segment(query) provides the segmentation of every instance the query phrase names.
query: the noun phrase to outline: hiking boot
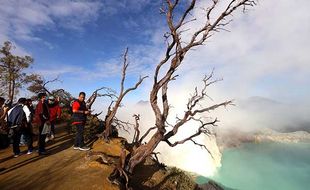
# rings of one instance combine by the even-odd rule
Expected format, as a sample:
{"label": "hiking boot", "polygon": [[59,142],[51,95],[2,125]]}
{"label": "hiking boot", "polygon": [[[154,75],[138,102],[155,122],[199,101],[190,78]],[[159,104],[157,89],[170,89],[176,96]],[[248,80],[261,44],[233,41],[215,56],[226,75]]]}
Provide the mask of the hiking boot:
{"label": "hiking boot", "polygon": [[77,148],[81,151],[86,151],[90,150],[90,148],[86,146],[81,147]]}

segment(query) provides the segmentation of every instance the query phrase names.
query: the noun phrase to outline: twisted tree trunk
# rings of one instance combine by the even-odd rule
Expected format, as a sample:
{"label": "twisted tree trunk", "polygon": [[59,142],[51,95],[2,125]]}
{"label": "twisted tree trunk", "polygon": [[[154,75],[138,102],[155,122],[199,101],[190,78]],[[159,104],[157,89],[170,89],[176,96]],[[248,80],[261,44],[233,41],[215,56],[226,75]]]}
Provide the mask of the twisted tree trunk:
{"label": "twisted tree trunk", "polygon": [[158,144],[163,140],[164,134],[163,132],[157,131],[151,138],[147,143],[140,146],[132,152],[126,168],[125,168],[127,172],[132,173],[135,167],[153,153]]}

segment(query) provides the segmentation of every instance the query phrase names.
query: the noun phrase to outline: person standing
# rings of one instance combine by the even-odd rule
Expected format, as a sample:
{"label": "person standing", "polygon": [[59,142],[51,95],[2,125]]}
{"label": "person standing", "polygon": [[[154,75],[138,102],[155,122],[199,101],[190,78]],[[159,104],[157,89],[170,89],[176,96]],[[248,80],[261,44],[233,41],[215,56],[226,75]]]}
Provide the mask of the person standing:
{"label": "person standing", "polygon": [[46,97],[47,97],[46,93],[40,93],[39,92],[38,97],[39,100],[35,110],[35,122],[39,127],[39,134],[38,147],[38,151],[39,155],[46,155],[47,153],[45,147],[45,140],[47,135],[44,133],[43,135],[42,133],[44,126],[47,121],[49,121],[49,111],[48,106],[46,102]]}
{"label": "person standing", "polygon": [[[26,105],[26,98],[20,98],[15,106],[8,111],[8,116],[7,120],[10,131],[11,130],[13,142],[13,147],[14,157],[18,157],[20,154],[20,150],[19,146],[21,135],[27,128],[27,123],[30,122],[30,111]],[[28,143],[28,152],[32,152],[32,144]]]}
{"label": "person standing", "polygon": [[87,118],[87,115],[90,114],[90,110],[89,112],[86,106],[85,99],[86,94],[84,93],[86,92],[80,92],[79,95],[78,100],[74,101],[72,105],[72,113],[73,111],[72,117],[73,121],[72,125],[76,126],[77,132],[76,131],[76,136],[73,149],[74,148],[76,150],[86,151],[91,149],[89,147],[85,146],[84,141],[84,129]]}
{"label": "person standing", "polygon": [[[27,128],[24,130],[23,131],[22,136],[21,134],[20,146],[25,146],[27,144],[28,146],[30,142],[31,144],[32,147],[33,140],[32,125],[32,124],[34,113],[34,109],[32,104],[32,100],[31,99],[27,99],[26,101],[26,105],[30,112],[27,111],[27,117],[31,118],[30,119],[30,122],[27,122]],[[33,152],[28,152],[28,154],[30,154]],[[28,140],[30,141],[29,143]]]}
{"label": "person standing", "polygon": [[0,97],[0,148],[7,148],[5,147],[9,146],[8,132],[8,128],[7,123],[5,120],[7,116],[7,111],[8,113],[9,108],[5,103],[5,99],[2,97]]}
{"label": "person standing", "polygon": [[[50,118],[49,120],[51,124],[51,128],[50,137],[51,140],[54,139],[55,135],[55,126],[56,120],[60,118],[61,116],[61,107],[59,105],[59,99],[55,100],[56,99],[52,96],[49,96],[48,100],[48,104],[50,116]],[[47,137],[46,141],[50,140],[49,139],[49,137]]]}
{"label": "person standing", "polygon": [[27,154],[31,154],[33,150],[33,133],[32,124],[34,113],[34,109],[32,104],[32,100],[31,99],[27,99],[23,109],[25,109],[24,110],[26,114],[27,119],[27,123],[26,127],[22,132],[22,133],[25,137],[28,148],[28,150]]}

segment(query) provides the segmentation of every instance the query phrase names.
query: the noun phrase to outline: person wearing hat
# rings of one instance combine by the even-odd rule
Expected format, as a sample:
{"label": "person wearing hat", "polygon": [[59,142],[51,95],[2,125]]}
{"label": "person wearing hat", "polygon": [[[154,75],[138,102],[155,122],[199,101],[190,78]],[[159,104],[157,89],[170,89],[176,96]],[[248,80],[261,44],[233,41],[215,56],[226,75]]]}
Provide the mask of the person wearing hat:
{"label": "person wearing hat", "polygon": [[35,119],[34,117],[35,122],[39,127],[39,134],[38,147],[38,151],[39,155],[46,155],[47,153],[45,147],[45,140],[47,135],[44,133],[43,132],[42,134],[45,123],[49,121],[49,117],[50,117],[49,113],[49,109],[47,104],[46,101],[46,97],[47,97],[46,93],[39,93],[38,96],[38,103],[35,110]]}
{"label": "person wearing hat", "polygon": [[49,120],[51,124],[51,131],[49,135],[49,137],[47,137],[45,141],[48,141],[50,137],[51,140],[54,139],[55,135],[55,124],[56,120],[60,118],[61,116],[61,107],[59,105],[59,98],[55,99],[53,96],[49,96],[48,101],[49,112],[50,116]]}

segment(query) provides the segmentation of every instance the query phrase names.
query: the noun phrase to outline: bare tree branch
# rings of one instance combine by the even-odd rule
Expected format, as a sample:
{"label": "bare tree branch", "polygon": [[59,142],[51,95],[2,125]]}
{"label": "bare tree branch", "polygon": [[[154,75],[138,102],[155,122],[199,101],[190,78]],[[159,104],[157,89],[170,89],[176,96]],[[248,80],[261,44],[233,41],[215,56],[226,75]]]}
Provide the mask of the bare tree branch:
{"label": "bare tree branch", "polygon": [[50,95],[54,95],[47,89],[46,85],[50,83],[57,82],[55,81],[61,82],[59,79],[59,74],[57,77],[51,80],[45,81],[42,86],[43,90],[49,94]]}
{"label": "bare tree branch", "polygon": [[131,126],[135,126],[135,125],[127,121],[127,122],[121,120],[116,117],[114,117],[113,121],[113,125],[114,125],[120,129],[124,130],[125,131],[129,134],[130,134],[129,129]]}
{"label": "bare tree branch", "polygon": [[125,90],[124,85],[125,80],[126,76],[126,72],[129,64],[128,63],[128,57],[127,59],[128,53],[128,48],[126,48],[123,58],[122,78],[121,81],[120,92],[118,96],[112,109],[112,102],[110,105],[108,109],[108,113],[105,120],[105,124],[106,128],[104,132],[104,136],[106,140],[107,141],[111,133],[111,125],[119,107],[120,107],[122,101],[125,96],[130,92],[137,89],[144,79],[148,77],[149,76],[144,76],[139,78],[138,82],[132,87]]}
{"label": "bare tree branch", "polygon": [[135,119],[135,124],[134,129],[135,131],[133,139],[132,144],[140,142],[139,141],[140,134],[139,125],[140,115],[134,114],[133,116]]}
{"label": "bare tree branch", "polygon": [[199,127],[197,132],[182,140],[177,141],[173,143],[172,144],[169,140],[169,138],[164,140],[169,146],[174,147],[178,145],[183,144],[188,141],[190,141],[194,143],[194,144],[199,146],[203,148],[208,151],[209,154],[213,157],[213,156],[209,149],[203,144],[199,143],[194,140],[194,138],[201,135],[202,134],[204,134],[208,136],[212,135],[212,134],[208,128],[207,128],[209,125],[214,126],[216,126],[217,121],[218,123],[217,117],[216,119],[210,122],[205,123],[200,119],[195,119],[195,120],[200,122],[201,126]]}
{"label": "bare tree branch", "polygon": [[[110,97],[112,99],[116,97],[116,93],[113,89],[106,87],[103,87],[96,89],[88,99],[86,102],[86,104],[89,110],[90,108],[91,110],[91,108],[97,97]],[[97,92],[104,90],[104,91],[103,95],[101,92],[100,94]]]}
{"label": "bare tree branch", "polygon": [[143,141],[148,135],[151,131],[156,129],[158,127],[152,127],[150,128],[149,128],[141,138],[139,141],[139,144],[142,144]]}
{"label": "bare tree branch", "polygon": [[97,117],[103,113],[103,111],[100,112],[95,114],[92,114],[93,117]]}
{"label": "bare tree branch", "polygon": [[103,163],[107,165],[109,165],[113,164],[113,162],[108,156],[108,155],[103,152],[97,151],[88,151],[86,154],[85,159],[87,159],[89,161],[94,160],[98,158],[101,158],[102,162]]}

